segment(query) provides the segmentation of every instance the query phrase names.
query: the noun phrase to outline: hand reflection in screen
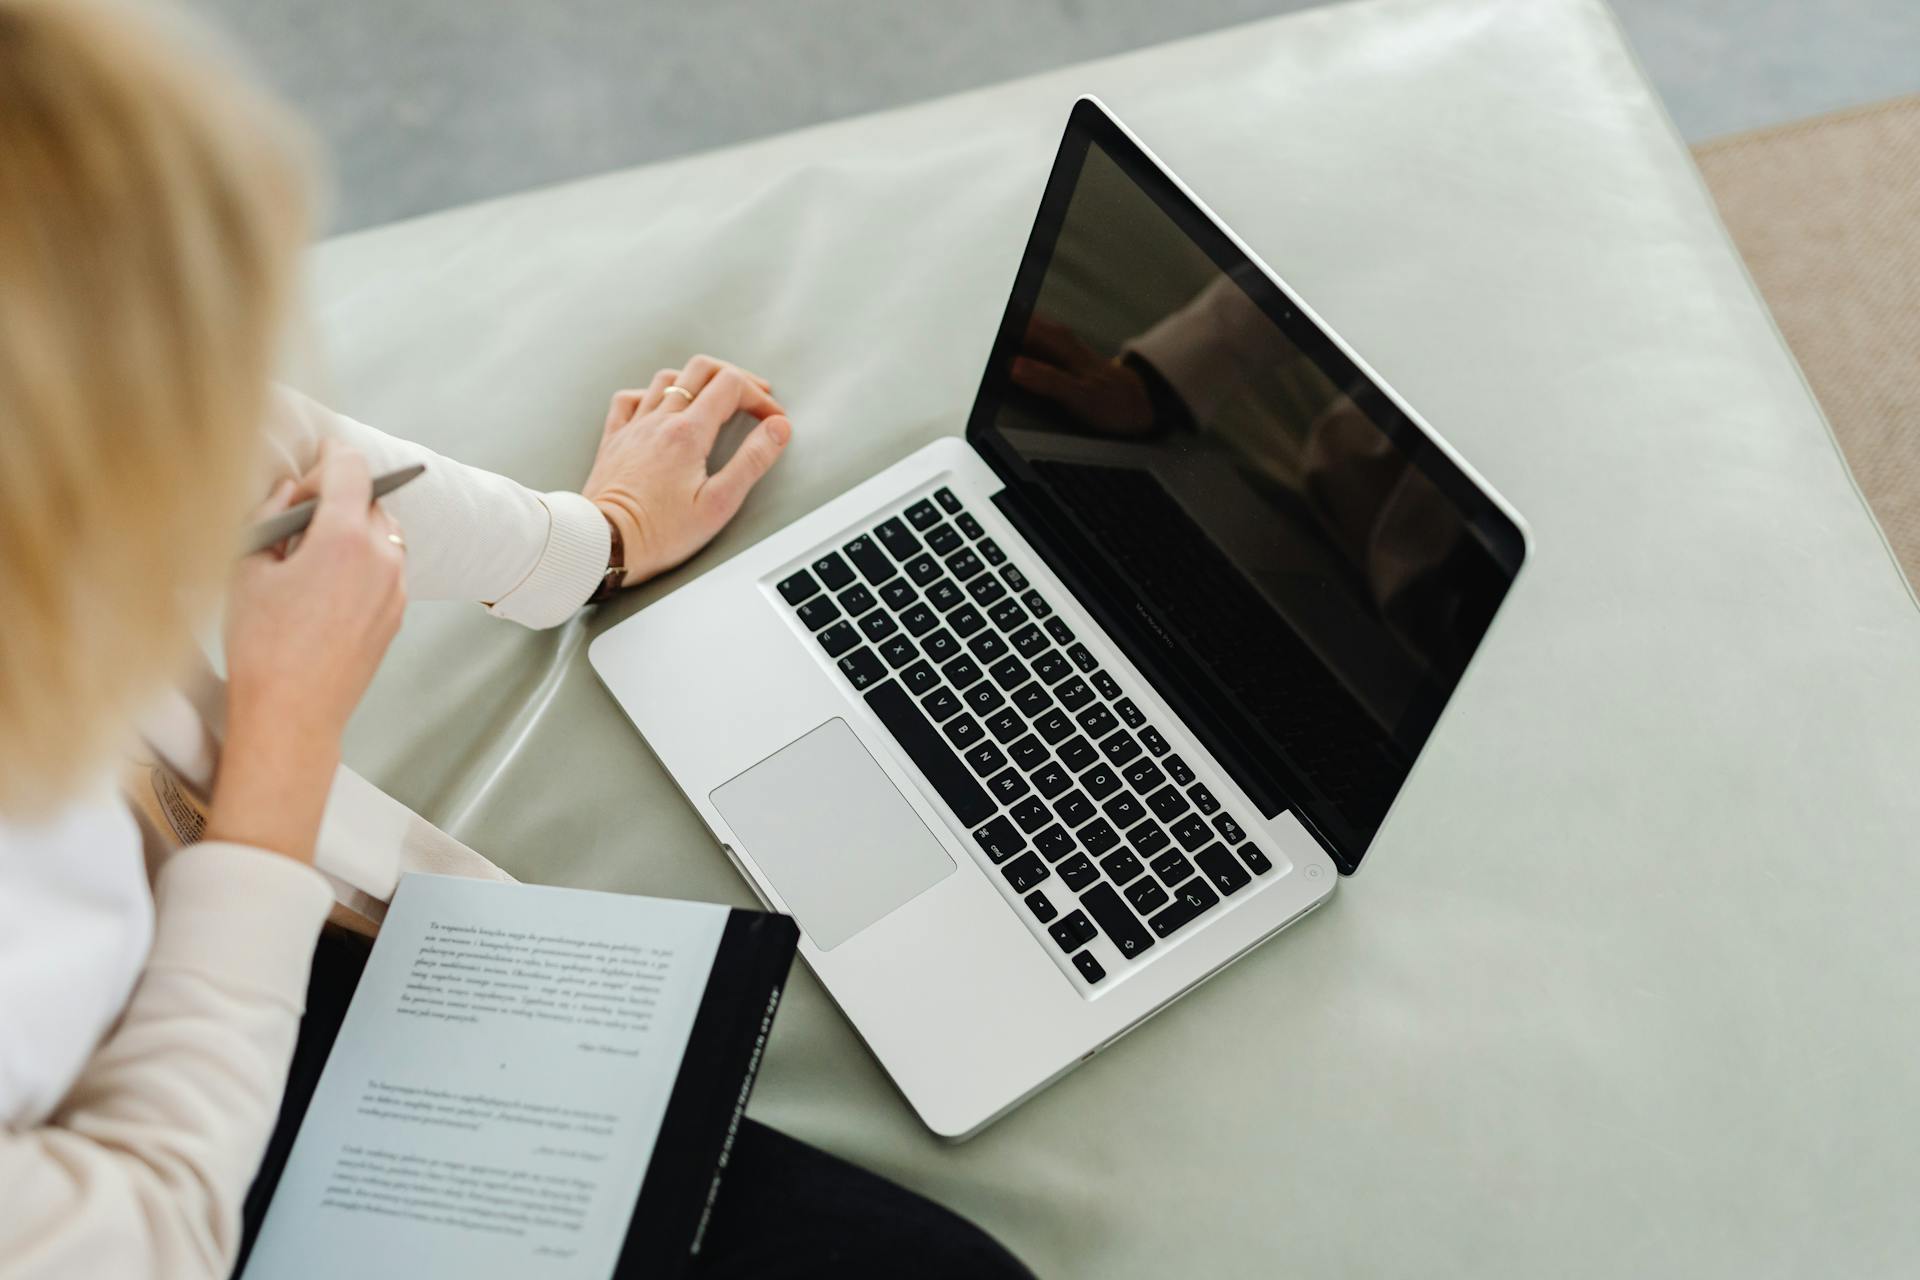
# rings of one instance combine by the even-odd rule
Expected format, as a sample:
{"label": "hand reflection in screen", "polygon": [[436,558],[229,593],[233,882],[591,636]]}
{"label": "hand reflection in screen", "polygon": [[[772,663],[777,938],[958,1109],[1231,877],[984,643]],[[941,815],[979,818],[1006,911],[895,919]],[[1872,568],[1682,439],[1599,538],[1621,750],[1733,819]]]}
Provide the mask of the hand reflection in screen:
{"label": "hand reflection in screen", "polygon": [[1155,402],[1140,371],[1123,357],[1104,358],[1067,326],[1036,314],[1029,323],[1020,354],[1013,359],[1008,373],[1015,385],[1068,411],[1079,424],[1100,434],[1122,437],[1142,437],[1157,427]]}

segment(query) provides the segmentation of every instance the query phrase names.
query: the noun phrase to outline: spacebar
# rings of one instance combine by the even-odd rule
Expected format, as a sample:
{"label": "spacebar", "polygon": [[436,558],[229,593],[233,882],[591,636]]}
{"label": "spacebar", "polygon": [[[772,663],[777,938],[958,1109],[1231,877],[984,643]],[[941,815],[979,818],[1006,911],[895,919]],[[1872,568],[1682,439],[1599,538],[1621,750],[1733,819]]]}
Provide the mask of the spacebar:
{"label": "spacebar", "polygon": [[864,693],[866,702],[965,827],[972,828],[994,814],[996,805],[976,782],[910,697],[896,681],[890,680]]}

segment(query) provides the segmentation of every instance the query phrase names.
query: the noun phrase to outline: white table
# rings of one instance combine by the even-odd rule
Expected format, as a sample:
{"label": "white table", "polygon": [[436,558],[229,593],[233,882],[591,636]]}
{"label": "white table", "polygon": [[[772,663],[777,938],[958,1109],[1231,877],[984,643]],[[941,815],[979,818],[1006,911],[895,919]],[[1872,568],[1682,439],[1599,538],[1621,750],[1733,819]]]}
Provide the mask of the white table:
{"label": "white table", "polygon": [[529,634],[455,605],[418,606],[349,742],[357,766],[523,878],[745,903],[747,892],[588,671],[583,643],[600,628],[963,419],[1071,97],[1100,93],[1528,517],[1536,555],[1388,830],[1334,904],[966,1146],[926,1136],[810,977],[794,982],[752,1113],[917,1187],[979,1219],[1046,1276],[1333,1275],[1901,1275],[1920,1267],[1920,951],[1909,923],[1920,906],[1920,617],[1659,105],[1594,0],[1374,0],[1254,25],[964,96],[426,218],[329,243],[316,255],[316,303],[333,401],[375,423],[548,488],[583,477],[609,391],[702,349],[769,373],[800,427],[790,454],[717,546],[679,575],[557,633]]}

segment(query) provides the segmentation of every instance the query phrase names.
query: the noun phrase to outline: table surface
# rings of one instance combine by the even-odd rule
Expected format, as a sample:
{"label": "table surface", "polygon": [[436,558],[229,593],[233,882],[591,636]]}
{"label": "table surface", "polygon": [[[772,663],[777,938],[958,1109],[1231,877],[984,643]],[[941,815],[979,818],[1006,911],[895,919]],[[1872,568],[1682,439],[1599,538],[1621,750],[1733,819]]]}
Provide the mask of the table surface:
{"label": "table surface", "polygon": [[587,668],[590,635],[963,420],[1071,98],[1097,91],[1525,514],[1538,541],[1533,560],[1364,868],[1330,905],[967,1145],[927,1136],[809,975],[792,983],[752,1113],[924,1191],[980,1220],[1045,1275],[1888,1275],[1909,1272],[1919,1243],[1920,956],[1907,925],[1920,893],[1920,616],[1669,123],[1595,0],[1373,0],[1284,18],[904,110],[434,216],[327,243],[313,262],[320,392],[349,413],[547,489],[583,478],[609,392],[703,349],[770,375],[799,427],[789,454],[714,548],[675,575],[553,633],[526,633],[457,603],[418,604],[349,739],[349,759],[394,794],[526,879],[746,904],[746,889]]}

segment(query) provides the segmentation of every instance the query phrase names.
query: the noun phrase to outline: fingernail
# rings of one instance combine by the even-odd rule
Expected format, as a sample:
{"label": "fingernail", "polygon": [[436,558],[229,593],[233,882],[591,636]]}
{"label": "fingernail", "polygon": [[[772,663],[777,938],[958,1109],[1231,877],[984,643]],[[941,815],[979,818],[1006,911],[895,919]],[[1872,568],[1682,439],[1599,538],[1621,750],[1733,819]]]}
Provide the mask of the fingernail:
{"label": "fingernail", "polygon": [[784,446],[791,437],[792,429],[790,421],[784,418],[776,418],[768,422],[768,433],[777,445]]}

